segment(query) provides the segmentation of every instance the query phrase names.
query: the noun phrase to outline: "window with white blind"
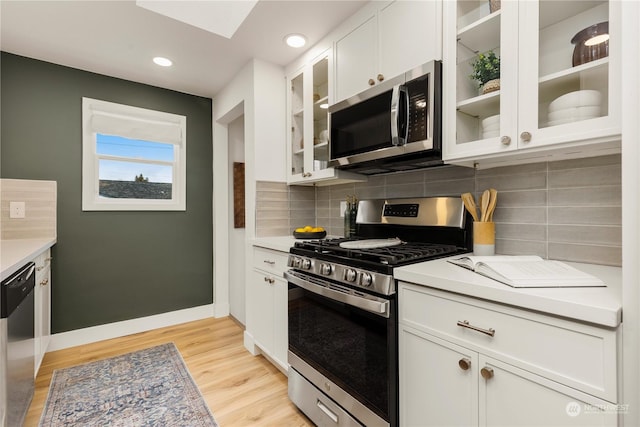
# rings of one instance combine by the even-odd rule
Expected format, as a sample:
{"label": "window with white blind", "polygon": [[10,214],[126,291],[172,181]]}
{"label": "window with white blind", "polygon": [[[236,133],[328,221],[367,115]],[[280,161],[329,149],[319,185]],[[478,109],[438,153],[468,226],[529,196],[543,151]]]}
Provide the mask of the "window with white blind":
{"label": "window with white blind", "polygon": [[178,115],[87,98],[83,98],[83,174],[82,205],[84,211],[129,210],[186,210],[186,117]]}

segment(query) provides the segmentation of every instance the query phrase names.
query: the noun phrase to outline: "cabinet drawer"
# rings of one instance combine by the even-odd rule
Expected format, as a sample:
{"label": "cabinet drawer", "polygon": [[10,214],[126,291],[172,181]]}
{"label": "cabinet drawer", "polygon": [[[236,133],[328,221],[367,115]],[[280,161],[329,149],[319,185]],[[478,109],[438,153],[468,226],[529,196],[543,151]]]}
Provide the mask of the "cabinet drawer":
{"label": "cabinet drawer", "polygon": [[276,251],[259,247],[254,247],[253,258],[254,268],[268,272],[275,275],[281,276],[287,268],[288,253]]}
{"label": "cabinet drawer", "polygon": [[402,284],[399,288],[399,302],[400,322],[431,334],[493,357],[612,402],[616,402],[617,367],[616,363],[617,331],[574,322],[511,307],[418,286]]}

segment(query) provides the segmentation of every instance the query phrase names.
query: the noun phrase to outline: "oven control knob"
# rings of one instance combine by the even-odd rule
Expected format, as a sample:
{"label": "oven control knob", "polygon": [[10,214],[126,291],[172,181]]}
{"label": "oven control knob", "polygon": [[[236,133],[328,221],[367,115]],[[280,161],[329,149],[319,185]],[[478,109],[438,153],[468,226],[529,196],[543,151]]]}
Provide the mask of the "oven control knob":
{"label": "oven control knob", "polygon": [[301,258],[297,257],[293,257],[291,261],[291,266],[295,268],[299,268],[301,264]]}
{"label": "oven control knob", "polygon": [[372,277],[370,273],[362,273],[361,280],[361,285],[365,287],[369,287],[372,283]]}
{"label": "oven control knob", "polygon": [[350,268],[345,270],[345,280],[349,282],[355,282],[357,277],[357,273],[356,270]]}
{"label": "oven control knob", "polygon": [[325,276],[331,275],[333,269],[331,265],[330,264],[322,263],[320,267],[320,273],[323,275],[327,275]]}
{"label": "oven control knob", "polygon": [[309,270],[311,267],[311,260],[309,259],[302,259],[301,261],[301,265],[300,267],[305,270]]}

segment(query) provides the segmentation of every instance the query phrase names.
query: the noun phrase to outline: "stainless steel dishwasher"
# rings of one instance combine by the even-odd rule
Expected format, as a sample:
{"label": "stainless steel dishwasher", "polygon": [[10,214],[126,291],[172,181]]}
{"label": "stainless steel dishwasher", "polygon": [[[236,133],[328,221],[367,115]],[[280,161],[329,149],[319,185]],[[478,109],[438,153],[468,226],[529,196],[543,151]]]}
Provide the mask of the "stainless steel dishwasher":
{"label": "stainless steel dishwasher", "polygon": [[3,374],[0,380],[0,385],[4,391],[0,396],[4,396],[4,401],[0,403],[0,408],[4,408],[5,415],[0,414],[0,425],[13,426],[21,426],[33,396],[34,390],[34,355],[35,351],[34,332],[34,308],[35,264],[31,261],[1,283],[0,338],[2,351],[6,351],[2,358],[4,365],[0,369]]}

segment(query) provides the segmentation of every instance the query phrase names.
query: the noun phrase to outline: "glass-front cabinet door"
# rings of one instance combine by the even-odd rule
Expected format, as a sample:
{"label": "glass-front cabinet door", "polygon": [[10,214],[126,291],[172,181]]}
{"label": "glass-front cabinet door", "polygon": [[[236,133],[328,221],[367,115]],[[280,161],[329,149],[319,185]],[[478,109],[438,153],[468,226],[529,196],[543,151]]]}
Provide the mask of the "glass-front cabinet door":
{"label": "glass-front cabinet door", "polygon": [[453,89],[444,94],[445,121],[444,160],[467,160],[471,165],[478,159],[494,159],[498,157],[544,158],[551,148],[559,152],[578,145],[596,149],[615,146],[620,134],[620,45],[619,2],[570,0],[510,1],[467,0],[445,3],[445,62],[445,87]]}
{"label": "glass-front cabinet door", "polygon": [[304,134],[305,114],[303,93],[304,85],[304,73],[301,72],[290,79],[291,92],[290,93],[290,125],[291,135],[290,139],[291,161],[291,169],[290,174],[294,176],[304,174]]}
{"label": "glass-front cabinet door", "polygon": [[332,59],[331,49],[323,53],[294,73],[288,79],[290,92],[289,97],[288,118],[290,131],[289,146],[289,160],[290,168],[287,181],[291,184],[301,184],[334,183],[338,180],[345,181],[366,181],[366,177],[347,172],[334,170],[327,165],[330,159],[329,144],[329,132],[328,107],[333,98],[331,93]]}

